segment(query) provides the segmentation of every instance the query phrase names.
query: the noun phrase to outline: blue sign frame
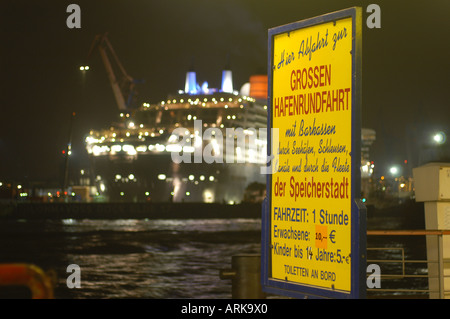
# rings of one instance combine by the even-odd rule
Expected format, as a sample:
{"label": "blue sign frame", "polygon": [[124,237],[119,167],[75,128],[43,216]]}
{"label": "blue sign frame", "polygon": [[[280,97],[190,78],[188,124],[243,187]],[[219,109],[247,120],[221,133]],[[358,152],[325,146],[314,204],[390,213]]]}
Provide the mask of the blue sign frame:
{"label": "blue sign frame", "polygon": [[[351,119],[352,123],[351,162],[352,171],[351,176],[351,256],[352,260],[351,267],[351,288],[350,293],[325,289],[320,287],[301,284],[271,278],[271,256],[270,252],[271,240],[271,220],[270,216],[272,175],[267,174],[266,192],[267,196],[263,202],[262,211],[261,270],[261,279],[263,290],[268,293],[298,298],[334,298],[347,299],[366,298],[366,208],[361,200],[361,80],[362,58],[362,10],[359,6],[342,10],[270,29],[268,33],[268,47],[269,51],[268,68],[268,118],[267,127],[271,132],[273,112],[272,102],[273,90],[273,77],[274,37],[277,35],[312,26],[352,17],[352,110]],[[271,134],[268,134],[268,155],[271,159],[272,140]]]}

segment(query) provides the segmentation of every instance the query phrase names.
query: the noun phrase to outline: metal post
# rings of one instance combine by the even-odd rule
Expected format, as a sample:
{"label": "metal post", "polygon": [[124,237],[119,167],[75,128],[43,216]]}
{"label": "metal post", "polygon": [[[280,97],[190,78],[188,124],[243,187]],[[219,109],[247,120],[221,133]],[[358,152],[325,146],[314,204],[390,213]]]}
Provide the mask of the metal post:
{"label": "metal post", "polygon": [[444,291],[444,268],[443,247],[443,236],[442,234],[438,236],[438,270],[439,280],[438,278],[439,284],[439,296],[440,300],[445,298]]}
{"label": "metal post", "polygon": [[220,279],[232,279],[232,299],[263,299],[267,297],[262,290],[261,281],[261,256],[257,254],[238,255],[232,256],[232,269],[222,270],[220,273]]}

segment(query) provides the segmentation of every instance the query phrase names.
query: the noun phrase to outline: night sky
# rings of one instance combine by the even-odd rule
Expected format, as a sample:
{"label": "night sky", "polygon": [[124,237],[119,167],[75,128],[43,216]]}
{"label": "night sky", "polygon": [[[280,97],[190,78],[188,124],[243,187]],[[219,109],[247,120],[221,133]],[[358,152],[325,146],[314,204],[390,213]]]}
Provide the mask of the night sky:
{"label": "night sky", "polygon": [[[80,1],[42,0],[36,1],[0,0],[1,65],[0,108],[0,180],[21,182],[61,180],[64,157],[61,152],[68,140],[70,117],[75,112],[72,165],[73,170],[88,164],[83,138],[91,128],[107,127],[117,114],[117,108],[109,82],[98,52],[86,59],[95,34],[108,32],[110,40],[123,65],[132,77],[146,80],[139,88],[138,102],[156,103],[184,87],[185,74],[193,60],[199,82],[208,81],[210,87],[220,87],[221,72],[229,56],[234,78],[234,87],[238,89],[255,73],[267,73],[267,32],[270,28],[353,6],[361,6],[363,10],[363,93],[362,126],[376,130],[377,138],[371,150],[377,175],[384,175],[390,165],[402,164],[406,158],[410,167],[416,166],[424,152],[431,152],[431,136],[440,129],[450,135],[450,0],[414,1],[354,1],[332,0],[327,1],[247,0],[100,0]],[[367,16],[366,9],[371,2],[381,6],[381,29],[369,29],[365,24]],[[66,27],[67,7],[71,2],[81,6],[81,29],[70,29]],[[81,73],[79,67],[85,64],[90,66],[89,72]],[[450,149],[449,141],[440,148]]]}

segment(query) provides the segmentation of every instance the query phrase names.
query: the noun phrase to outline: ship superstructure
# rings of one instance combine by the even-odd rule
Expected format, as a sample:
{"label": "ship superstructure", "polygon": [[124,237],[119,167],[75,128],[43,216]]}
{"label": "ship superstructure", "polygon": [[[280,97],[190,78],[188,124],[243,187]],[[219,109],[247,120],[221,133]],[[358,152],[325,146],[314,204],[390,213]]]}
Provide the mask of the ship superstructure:
{"label": "ship superstructure", "polygon": [[[144,103],[134,111],[120,111],[118,122],[103,130],[92,130],[86,138],[87,151],[91,156],[91,163],[98,194],[112,201],[183,201],[236,203],[242,201],[246,187],[253,183],[265,184],[265,175],[261,174],[261,168],[266,162],[267,147],[266,132],[267,120],[266,91],[261,92],[259,86],[267,86],[267,76],[253,76],[240,92],[233,91],[232,70],[224,69],[222,76],[222,85],[220,89],[208,88],[207,84],[196,84],[196,73],[191,68],[186,75],[185,88],[170,96],[165,100],[155,104]],[[250,96],[251,91],[255,97]]]}

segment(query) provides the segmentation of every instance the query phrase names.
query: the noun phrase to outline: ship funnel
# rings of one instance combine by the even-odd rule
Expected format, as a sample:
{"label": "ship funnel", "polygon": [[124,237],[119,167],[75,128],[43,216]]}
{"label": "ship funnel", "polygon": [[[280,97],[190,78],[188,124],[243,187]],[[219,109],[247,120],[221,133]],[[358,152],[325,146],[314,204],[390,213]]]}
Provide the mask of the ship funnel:
{"label": "ship funnel", "polygon": [[250,78],[250,86],[249,95],[254,98],[259,99],[267,99],[268,95],[268,76],[266,75],[252,75]]}
{"label": "ship funnel", "polygon": [[224,70],[222,73],[222,92],[233,93],[232,73],[232,71],[230,70]]}
{"label": "ship funnel", "polygon": [[197,92],[196,73],[197,72],[192,71],[188,71],[186,75],[185,90],[186,93],[192,94],[196,94]]}
{"label": "ship funnel", "polygon": [[225,68],[222,73],[222,84],[221,91],[224,92],[229,93],[233,93],[233,86],[232,73],[231,69],[229,65],[229,55],[227,58],[227,64],[225,67]]}
{"label": "ship funnel", "polygon": [[185,88],[185,93],[192,94],[197,94],[197,90],[196,73],[194,70],[193,64],[193,60],[192,63],[191,67],[187,73],[186,75]]}

